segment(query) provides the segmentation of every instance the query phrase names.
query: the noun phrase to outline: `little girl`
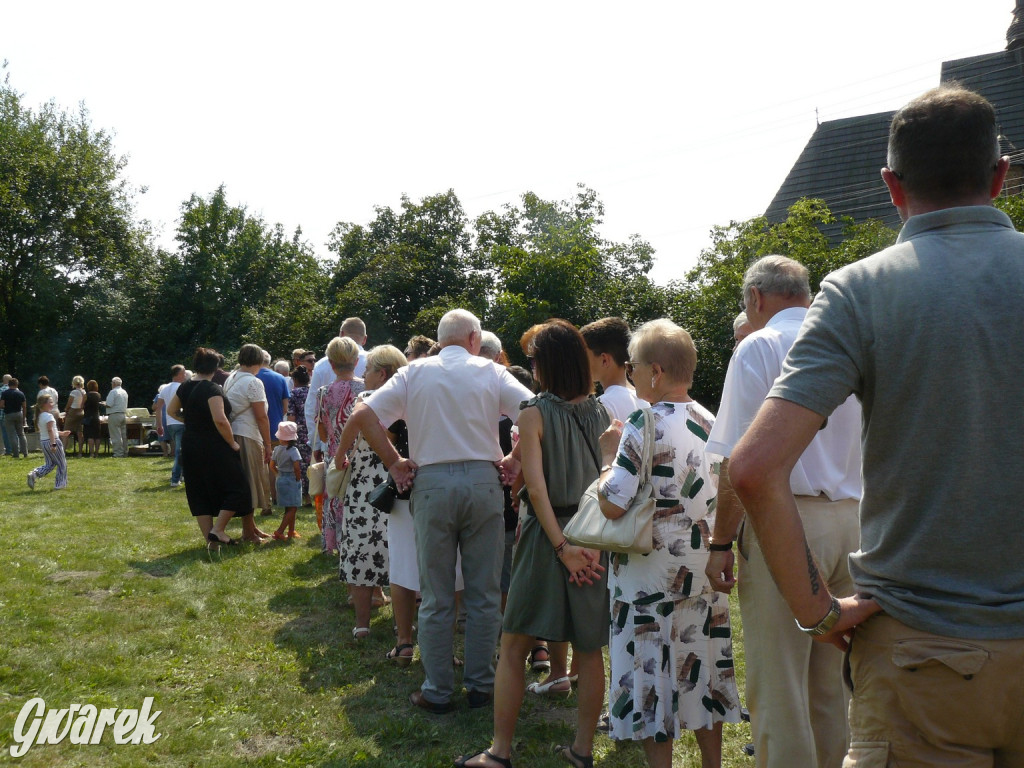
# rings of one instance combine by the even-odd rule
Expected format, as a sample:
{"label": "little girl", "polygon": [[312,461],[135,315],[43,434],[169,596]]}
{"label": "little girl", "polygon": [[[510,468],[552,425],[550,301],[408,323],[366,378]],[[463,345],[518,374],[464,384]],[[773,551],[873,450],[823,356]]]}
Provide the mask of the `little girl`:
{"label": "little girl", "polygon": [[45,464],[29,472],[27,478],[27,482],[30,489],[34,489],[37,478],[44,476],[56,467],[55,491],[65,488],[67,484],[67,468],[65,455],[62,439],[70,435],[70,431],[57,432],[55,417],[51,411],[55,406],[52,396],[48,393],[43,393],[38,396],[36,404],[36,429],[40,437],[40,443],[45,459]]}
{"label": "little girl", "polygon": [[278,529],[273,534],[273,539],[280,540],[302,537],[295,530],[295,521],[297,509],[301,502],[302,496],[300,463],[302,458],[296,445],[297,437],[297,426],[294,422],[282,421],[275,435],[280,444],[273,449],[270,466],[276,481],[277,503],[285,508],[285,513]]}

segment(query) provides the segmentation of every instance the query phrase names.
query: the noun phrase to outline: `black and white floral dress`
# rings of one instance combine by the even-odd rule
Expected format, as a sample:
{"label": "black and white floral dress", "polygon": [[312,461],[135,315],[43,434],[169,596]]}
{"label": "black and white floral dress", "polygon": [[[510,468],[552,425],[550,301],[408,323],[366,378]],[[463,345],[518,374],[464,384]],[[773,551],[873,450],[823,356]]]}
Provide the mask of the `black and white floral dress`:
{"label": "black and white floral dress", "polygon": [[[343,582],[356,586],[388,586],[389,563],[387,541],[387,515],[376,510],[367,501],[369,493],[379,484],[387,480],[387,472],[381,460],[360,434],[353,448],[350,459],[352,468],[350,482],[344,498],[344,514],[339,530],[338,546],[340,555],[339,575]],[[371,392],[360,393],[358,400],[364,400]]]}

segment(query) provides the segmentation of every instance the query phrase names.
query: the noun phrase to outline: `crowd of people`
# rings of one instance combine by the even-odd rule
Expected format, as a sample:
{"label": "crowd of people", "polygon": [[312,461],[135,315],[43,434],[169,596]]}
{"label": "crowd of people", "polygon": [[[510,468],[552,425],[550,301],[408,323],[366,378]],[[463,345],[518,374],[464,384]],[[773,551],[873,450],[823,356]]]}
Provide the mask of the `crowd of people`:
{"label": "crowd of people", "polygon": [[[1024,291],[1024,239],[992,204],[1007,172],[990,103],[955,84],[930,91],[895,114],[883,178],[905,225],[895,246],[827,277],[813,302],[807,268],[783,255],[764,256],[745,271],[732,355],[717,416],[689,397],[699,353],[688,331],[663,318],[631,330],[622,318],[601,318],[581,328],[555,318],[527,329],[520,341],[532,370],[510,367],[498,341],[468,310],[451,310],[439,322],[437,337],[369,348],[363,321],[347,318],[321,358],[301,348],[275,366],[261,347],[245,344],[230,375],[215,349],[196,349],[191,373],[176,365],[157,398],[161,426],[176,454],[170,484],[184,483],[188,505],[209,548],[236,545],[226,526],[238,516],[247,542],[299,538],[294,516],[299,505],[316,503],[323,550],[335,556],[356,616],[351,636],[358,642],[371,634],[371,612],[389,585],[397,639],[386,660],[407,668],[419,650],[424,680],[408,701],[431,714],[444,715],[457,707],[456,665],[468,708],[493,707],[493,741],[485,748],[454,759],[455,767],[511,768],[518,714],[526,693],[561,697],[577,686],[577,731],[556,752],[575,768],[592,767],[595,732],[641,743],[649,766],[671,768],[675,741],[687,730],[694,732],[704,768],[722,765],[722,725],[740,720],[727,594],[736,587],[744,626],[747,685],[755,761],[760,768],[884,766],[1024,766],[1024,691],[1019,684],[1024,652],[1024,580],[1014,547],[1023,535],[1020,422],[1013,399],[1023,368],[1024,329],[1007,321]],[[562,533],[592,482],[606,519],[627,515],[648,475],[656,503],[649,554],[616,554],[575,546]],[[96,383],[77,378],[59,431],[56,392],[41,380],[34,413],[46,463],[29,474],[29,485],[56,468],[56,488],[67,483],[63,442],[76,433],[80,451],[100,404]],[[25,395],[4,377],[5,445],[24,453]],[[267,535],[254,522],[275,503],[285,510],[278,530]],[[464,661],[454,657],[454,634],[464,615]],[[327,491],[321,495],[309,483],[321,461]],[[526,668],[547,669],[547,680],[526,686]],[[947,461],[928,458],[955,446]]]}

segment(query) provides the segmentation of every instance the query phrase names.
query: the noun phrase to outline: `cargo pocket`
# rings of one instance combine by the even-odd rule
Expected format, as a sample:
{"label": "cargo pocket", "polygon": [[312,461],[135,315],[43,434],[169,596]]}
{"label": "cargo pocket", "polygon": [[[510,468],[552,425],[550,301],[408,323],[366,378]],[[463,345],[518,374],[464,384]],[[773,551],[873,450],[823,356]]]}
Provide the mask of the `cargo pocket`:
{"label": "cargo pocket", "polygon": [[893,663],[898,667],[912,672],[925,668],[941,665],[968,680],[980,671],[989,658],[989,653],[983,648],[959,641],[936,638],[922,638],[900,641],[895,644],[892,657]]}
{"label": "cargo pocket", "polygon": [[980,680],[974,680],[988,662],[989,654],[986,649],[962,640],[934,637],[919,637],[898,641],[893,645],[891,659],[897,675],[892,681],[894,694],[898,697],[902,713],[908,723],[928,742],[974,743],[993,716],[991,692]]}
{"label": "cargo pocket", "polygon": [[852,742],[849,752],[843,763],[843,768],[889,768],[889,743],[877,741],[864,742]]}

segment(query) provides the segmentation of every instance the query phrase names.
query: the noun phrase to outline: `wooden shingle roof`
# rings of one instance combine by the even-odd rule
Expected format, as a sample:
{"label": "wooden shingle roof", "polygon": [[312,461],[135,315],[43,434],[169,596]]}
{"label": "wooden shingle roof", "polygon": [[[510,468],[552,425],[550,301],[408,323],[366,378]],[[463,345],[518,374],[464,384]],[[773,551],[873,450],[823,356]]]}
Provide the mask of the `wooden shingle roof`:
{"label": "wooden shingle roof", "polygon": [[[837,217],[848,216],[859,222],[875,218],[894,228],[900,228],[899,216],[892,205],[879,172],[886,162],[888,130],[894,111],[824,122],[818,126],[765,212],[766,217],[773,222],[784,220],[788,208],[801,197],[823,198]],[[957,81],[987,98],[995,106],[1003,153],[1011,157],[1011,168],[1004,191],[1017,193],[1024,185],[1024,41],[1011,24],[1007,37],[1010,50],[945,62],[941,71],[941,82]],[[1014,23],[1024,31],[1024,3],[1018,0]],[[831,241],[838,241],[842,225],[837,224],[823,230]]]}

